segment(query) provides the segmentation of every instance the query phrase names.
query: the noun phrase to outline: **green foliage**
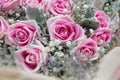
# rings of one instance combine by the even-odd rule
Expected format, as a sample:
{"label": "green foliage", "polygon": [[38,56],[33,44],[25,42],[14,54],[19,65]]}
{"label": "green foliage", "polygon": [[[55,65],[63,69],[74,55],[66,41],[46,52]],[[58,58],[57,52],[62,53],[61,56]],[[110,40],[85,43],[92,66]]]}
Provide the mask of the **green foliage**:
{"label": "green foliage", "polygon": [[44,15],[43,15],[42,11],[35,7],[27,7],[26,11],[26,15],[27,19],[33,20],[37,20],[35,21],[40,25],[42,25],[45,21]]}
{"label": "green foliage", "polygon": [[39,26],[40,27],[39,32],[43,34],[45,37],[48,33],[47,32],[46,23],[46,19],[47,17],[43,14],[42,10],[37,9],[39,8],[33,7],[27,7],[26,12],[26,18],[29,20],[35,20]]}
{"label": "green foliage", "polygon": [[74,3],[78,6],[82,5],[80,4],[80,0],[73,0]]}
{"label": "green foliage", "polygon": [[116,11],[120,11],[120,0],[116,0],[118,1],[115,1],[113,5],[113,9]]}
{"label": "green foliage", "polygon": [[81,25],[87,29],[90,29],[91,28],[95,30],[97,28],[98,28],[99,23],[93,18],[85,18],[82,22],[82,24]]}
{"label": "green foliage", "polygon": [[94,3],[94,0],[83,0],[85,4],[90,3]]}
{"label": "green foliage", "polygon": [[106,13],[111,17],[114,17],[115,14],[120,11],[120,0],[105,0],[104,3],[104,4],[103,8]]}
{"label": "green foliage", "polygon": [[86,18],[90,18],[94,16],[94,11],[92,7],[90,7],[86,10],[85,17]]}

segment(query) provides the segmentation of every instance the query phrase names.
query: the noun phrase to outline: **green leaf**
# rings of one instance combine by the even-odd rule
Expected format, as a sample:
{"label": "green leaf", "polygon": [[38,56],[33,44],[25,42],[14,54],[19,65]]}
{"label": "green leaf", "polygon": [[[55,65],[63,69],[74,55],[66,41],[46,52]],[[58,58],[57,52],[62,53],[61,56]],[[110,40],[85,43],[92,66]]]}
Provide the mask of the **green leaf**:
{"label": "green leaf", "polygon": [[98,28],[99,24],[94,18],[85,18],[82,22],[82,24],[81,25],[87,29],[91,29],[90,28],[94,29],[94,30]]}
{"label": "green leaf", "polygon": [[120,11],[120,0],[118,0],[114,2],[113,5],[113,9],[117,11]]}
{"label": "green leaf", "polygon": [[94,3],[94,0],[83,0],[85,4],[90,3]]}
{"label": "green leaf", "polygon": [[90,18],[94,16],[94,11],[92,7],[90,7],[86,10],[85,17],[86,18]]}
{"label": "green leaf", "polygon": [[42,12],[42,11],[35,7],[27,7],[26,11],[26,15],[27,19],[33,20],[37,20],[35,21],[39,24],[42,24],[44,21],[44,16]]}

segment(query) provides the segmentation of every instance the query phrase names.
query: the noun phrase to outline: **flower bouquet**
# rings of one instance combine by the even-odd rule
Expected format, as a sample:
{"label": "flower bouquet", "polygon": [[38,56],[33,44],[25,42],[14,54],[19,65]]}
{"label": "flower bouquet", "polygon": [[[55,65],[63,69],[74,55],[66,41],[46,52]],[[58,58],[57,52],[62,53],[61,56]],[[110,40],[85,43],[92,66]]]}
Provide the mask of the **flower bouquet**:
{"label": "flower bouquet", "polygon": [[3,0],[1,1],[0,2],[0,51],[1,59],[4,61],[0,63],[3,65],[10,65],[19,67],[24,70],[28,72],[34,72],[43,74],[47,76],[54,76],[63,80],[90,80],[94,77],[95,73],[94,72],[98,69],[97,65],[102,56],[106,53],[107,49],[106,48],[110,46],[109,43],[111,40],[113,36],[113,32],[110,26],[111,18],[106,12],[97,8],[97,6],[94,6],[93,0],[38,0]]}

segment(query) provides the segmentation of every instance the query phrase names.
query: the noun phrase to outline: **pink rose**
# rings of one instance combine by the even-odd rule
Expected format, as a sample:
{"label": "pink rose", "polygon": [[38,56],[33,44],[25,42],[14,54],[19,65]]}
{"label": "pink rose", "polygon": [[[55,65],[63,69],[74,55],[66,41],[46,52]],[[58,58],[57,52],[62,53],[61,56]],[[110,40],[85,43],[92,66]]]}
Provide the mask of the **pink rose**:
{"label": "pink rose", "polygon": [[94,60],[98,59],[99,55],[97,45],[97,43],[93,40],[89,38],[90,39],[86,39],[86,40],[79,44],[78,45],[74,50],[73,48],[72,54],[75,54],[75,56],[73,56],[73,59],[76,61],[84,60],[82,61],[90,60]]}
{"label": "pink rose", "polygon": [[43,45],[42,45],[38,40],[36,44],[32,44],[25,46],[21,48],[16,51],[16,58],[15,56],[16,60],[16,61],[18,65],[19,66],[25,70],[29,72],[35,72],[42,68],[43,67],[43,63],[44,65],[47,61],[47,54]]}
{"label": "pink rose", "polygon": [[74,4],[72,0],[49,0],[46,8],[48,8],[48,10],[51,10],[49,11],[55,15],[62,15],[71,14],[72,11],[74,7]]}
{"label": "pink rose", "polygon": [[74,40],[78,40],[77,39],[82,37],[83,36],[85,31],[84,30],[82,27],[77,24],[75,24],[75,22],[69,17],[71,16],[65,15],[60,15],[58,16],[53,17],[49,19],[48,18],[47,24],[50,35],[53,39],[58,39],[62,41]]}
{"label": "pink rose", "polygon": [[44,7],[47,2],[47,0],[22,0],[22,2],[25,7],[29,6],[33,6],[41,8]]}
{"label": "pink rose", "polygon": [[97,19],[99,23],[99,27],[104,28],[109,27],[109,25],[110,19],[108,15],[103,11],[98,10],[98,11],[95,12],[95,16]]}
{"label": "pink rose", "polygon": [[3,39],[9,26],[9,24],[1,15],[0,17],[0,39]]}
{"label": "pink rose", "polygon": [[102,46],[109,42],[110,42],[110,41],[112,37],[112,31],[108,28],[102,28],[97,30],[89,37],[91,38],[97,42],[98,46]]}
{"label": "pink rose", "polygon": [[20,5],[20,0],[0,0],[0,6],[2,9],[2,11],[6,11],[5,12],[10,10],[13,9],[17,9]]}
{"label": "pink rose", "polygon": [[7,43],[10,45],[18,46],[19,47],[24,46],[32,42],[35,38],[39,36],[38,30],[38,26],[36,22],[35,24],[35,21],[29,20],[31,21],[21,21],[10,26],[7,31],[6,42]]}

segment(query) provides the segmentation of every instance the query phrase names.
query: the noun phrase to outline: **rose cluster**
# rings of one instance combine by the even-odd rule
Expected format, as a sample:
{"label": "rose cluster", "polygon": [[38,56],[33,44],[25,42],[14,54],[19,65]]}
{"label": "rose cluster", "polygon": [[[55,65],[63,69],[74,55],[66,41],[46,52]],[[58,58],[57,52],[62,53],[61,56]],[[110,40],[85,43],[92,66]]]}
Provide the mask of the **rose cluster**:
{"label": "rose cluster", "polygon": [[5,39],[5,42],[13,47],[16,47],[17,49],[17,51],[15,53],[16,57],[16,61],[19,66],[28,71],[35,72],[37,71],[46,63],[47,59],[47,53],[44,47],[40,42],[38,39],[40,38],[40,33],[39,35],[38,28],[39,28],[36,22],[32,20],[22,21],[20,21],[14,24],[10,25],[9,24],[1,15],[0,20],[0,39]]}
{"label": "rose cluster", "polygon": [[[103,11],[101,10],[95,10],[94,18],[99,22],[98,28],[90,34],[90,36],[83,39],[84,36],[86,36],[85,33],[86,32],[84,28],[79,24],[75,22],[71,16],[71,15],[75,15],[71,13],[76,7],[75,3],[71,0],[2,0],[0,3],[1,11],[5,11],[6,12],[12,9],[18,9],[21,5],[25,11],[27,7],[36,7],[42,10],[44,14],[47,13],[48,13],[53,16],[49,18],[45,23],[47,24],[46,26],[48,30],[51,40],[59,40],[62,42],[72,41],[73,42],[78,42],[79,44],[72,49],[70,53],[79,55],[78,57],[82,60],[97,60],[100,54],[98,48],[103,46],[108,43],[109,43],[112,37],[112,32],[109,26],[110,20],[109,16]],[[28,20],[20,21],[16,23],[10,25],[1,15],[0,20],[0,39],[5,39],[5,41],[7,44],[17,48],[16,55],[16,61],[19,66],[25,70],[33,72],[35,72],[42,68],[47,61],[48,54],[47,53],[44,47],[39,40],[42,37],[39,32],[39,27],[35,20]],[[75,57],[73,57],[74,61],[78,59]]]}
{"label": "rose cluster", "polygon": [[62,14],[63,15],[70,15],[74,7],[74,4],[72,0],[4,0],[0,1],[0,3],[1,11],[7,12],[12,9],[13,10],[15,10],[19,8],[20,6],[24,8],[25,9],[29,6],[33,6],[31,7],[35,6],[33,7],[38,7],[38,8],[43,10],[43,12],[48,12],[53,14],[56,15]]}
{"label": "rose cluster", "polygon": [[[99,47],[103,47],[105,45],[110,42],[111,39],[113,34],[109,26],[109,23],[110,19],[106,13],[104,11],[100,10],[96,10],[95,13],[94,18],[97,19],[98,23],[99,21],[99,25],[97,29],[93,32],[92,32],[88,38],[89,39],[86,39],[79,43],[77,47],[75,47],[71,53],[74,54],[72,53],[76,54],[80,54],[79,55],[82,60],[94,60],[98,59],[99,55],[100,55],[99,51]],[[77,58],[74,57],[74,58],[76,61],[79,60],[77,56]]]}

